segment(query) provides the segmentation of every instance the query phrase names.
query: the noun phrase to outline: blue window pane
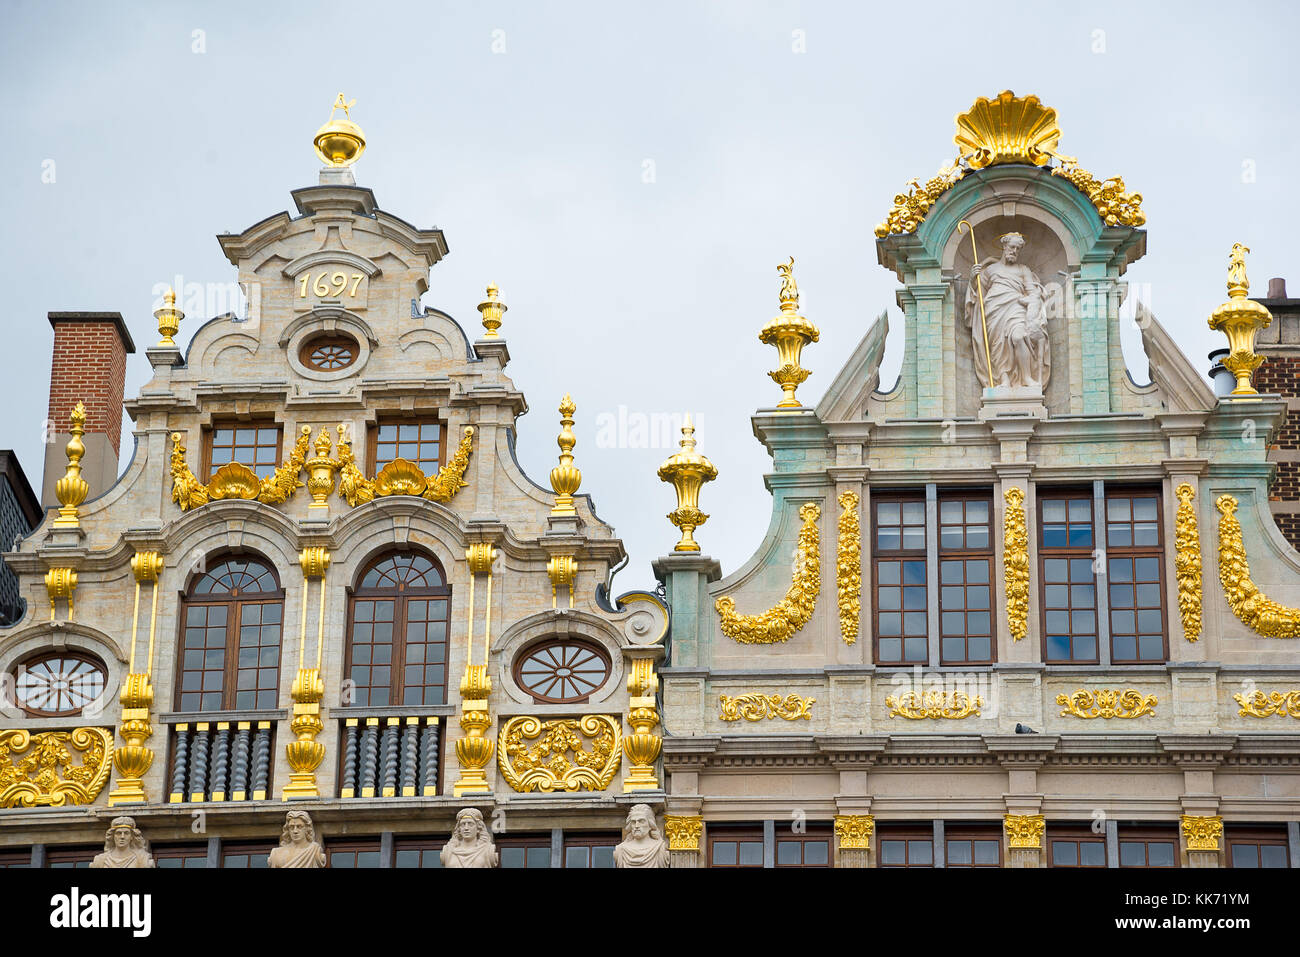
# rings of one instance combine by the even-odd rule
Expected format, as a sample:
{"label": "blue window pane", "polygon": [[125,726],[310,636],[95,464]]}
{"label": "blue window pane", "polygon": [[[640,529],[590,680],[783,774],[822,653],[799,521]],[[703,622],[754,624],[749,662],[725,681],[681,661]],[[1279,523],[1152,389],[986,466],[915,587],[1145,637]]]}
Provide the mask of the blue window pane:
{"label": "blue window pane", "polygon": [[1070,660],[1070,640],[1068,636],[1054,635],[1048,635],[1046,640],[1047,650],[1047,657],[1052,660]]}

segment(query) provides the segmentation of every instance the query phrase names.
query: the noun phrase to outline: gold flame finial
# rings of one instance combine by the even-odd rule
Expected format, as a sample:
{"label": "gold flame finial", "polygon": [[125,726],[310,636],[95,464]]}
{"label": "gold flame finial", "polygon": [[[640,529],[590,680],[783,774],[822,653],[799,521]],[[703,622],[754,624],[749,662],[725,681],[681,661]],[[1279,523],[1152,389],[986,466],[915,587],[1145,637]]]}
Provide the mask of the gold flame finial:
{"label": "gold flame finial", "polygon": [[[366,144],[361,128],[350,120],[350,108],[355,105],[356,100],[347,101],[340,91],[331,110],[329,121],[316,132],[313,144],[317,153],[328,167],[347,167],[356,162],[364,152]],[[345,118],[335,119],[335,113],[340,109],[344,110]]]}
{"label": "gold flame finial", "polygon": [[72,437],[66,447],[67,465],[65,476],[56,483],[56,496],[61,505],[58,516],[52,525],[57,528],[80,528],[78,507],[88,495],[88,483],[81,477],[82,467],[80,462],[86,451],[82,438],[85,434],[86,410],[84,403],[79,401],[70,414],[70,432]]}
{"label": "gold flame finial", "polygon": [[476,306],[482,315],[482,322],[486,330],[484,338],[499,338],[497,330],[501,325],[502,316],[509,308],[499,299],[499,288],[496,283],[490,283],[486,289],[486,299]]}
{"label": "gold flame finial", "polygon": [[1227,287],[1229,299],[1216,308],[1209,319],[1210,328],[1224,332],[1229,341],[1230,353],[1223,361],[1223,366],[1236,378],[1236,386],[1229,397],[1238,400],[1244,397],[1248,399],[1259,394],[1252,384],[1252,375],[1264,361],[1264,357],[1254,352],[1257,333],[1272,324],[1272,314],[1265,306],[1248,298],[1249,282],[1246,271],[1245,256],[1251,250],[1241,243],[1234,243],[1231,249],[1228,270]]}
{"label": "gold flame finial", "polygon": [[699,509],[699,492],[704,483],[715,479],[718,473],[716,467],[697,451],[693,425],[688,413],[681,430],[680,450],[663,463],[657,473],[661,481],[673,483],[677,498],[677,508],[666,517],[681,530],[682,536],[673,551],[698,552],[701,546],[693,539],[693,531],[710,517]]}
{"label": "gold flame finial", "polygon": [[158,348],[176,348],[174,337],[179,331],[180,322],[184,317],[184,313],[176,307],[176,293],[169,285],[164,296],[164,306],[154,312],[154,316],[157,321],[159,333],[162,337],[158,344]]}
{"label": "gold flame finial", "polygon": [[786,263],[779,264],[777,268],[782,280],[782,284],[779,297],[781,311],[787,313],[796,313],[799,307],[799,293],[793,274],[794,259],[791,255]]}
{"label": "gold flame finial", "polygon": [[568,516],[577,515],[573,496],[580,486],[581,480],[581,471],[573,465],[574,458],[572,450],[576,444],[576,437],[572,430],[576,408],[570,394],[566,393],[559,407],[562,428],[557,438],[557,443],[561,451],[558,466],[552,469],[550,476],[553,489],[556,494],[555,504],[550,514],[554,516]]}

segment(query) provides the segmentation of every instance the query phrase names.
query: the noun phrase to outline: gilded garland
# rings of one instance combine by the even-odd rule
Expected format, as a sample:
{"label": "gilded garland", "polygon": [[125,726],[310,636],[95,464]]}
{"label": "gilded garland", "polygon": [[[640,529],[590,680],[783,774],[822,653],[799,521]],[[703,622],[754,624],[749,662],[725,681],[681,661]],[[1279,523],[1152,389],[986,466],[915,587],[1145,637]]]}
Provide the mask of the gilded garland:
{"label": "gilded garland", "polygon": [[811,708],[816,699],[811,697],[805,698],[793,692],[782,698],[781,694],[767,694],[752,692],[732,697],[725,694],[720,694],[720,720],[730,722],[742,719],[753,722],[779,718],[790,721],[802,718],[811,720]]}
{"label": "gilded garland", "polygon": [[1216,498],[1216,506],[1222,515],[1219,524],[1219,574],[1227,600],[1235,615],[1250,628],[1264,637],[1281,638],[1300,637],[1300,609],[1287,607],[1267,598],[1252,581],[1240,524],[1235,514],[1239,502],[1234,496],[1225,494]]}
{"label": "gilded garland", "polygon": [[184,511],[204,505],[213,500],[232,499],[257,500],[266,504],[278,505],[287,501],[297,489],[305,484],[297,479],[309,452],[310,426],[304,425],[292,450],[283,464],[269,477],[260,479],[251,469],[237,462],[227,463],[216,470],[210,482],[205,485],[197,480],[186,462],[186,450],[181,432],[174,432],[171,437],[173,447],[170,460],[173,500]]}
{"label": "gilded garland", "polygon": [[861,537],[858,511],[859,497],[855,492],[847,491],[840,495],[838,500],[842,510],[838,525],[838,539],[836,575],[841,634],[846,644],[854,644],[858,636],[861,598]]}
{"label": "gilded garland", "polygon": [[758,615],[741,615],[736,613],[734,599],[722,596],[715,603],[722,632],[738,642],[748,644],[767,644],[787,641],[811,619],[820,587],[819,535],[817,522],[820,517],[820,507],[813,503],[804,503],[798,512],[804,523],[799,533],[795,550],[791,585],[786,595],[777,605]]}
{"label": "gilded garland", "polygon": [[1013,639],[1020,640],[1026,636],[1028,623],[1029,581],[1028,535],[1025,511],[1023,507],[1024,491],[1014,486],[1007,489],[1004,496],[1006,504],[1004,515],[1004,574],[1008,625]]}
{"label": "gilded garland", "polygon": [[1144,695],[1136,689],[1117,690],[1107,689],[1092,691],[1081,689],[1069,695],[1058,693],[1057,704],[1063,706],[1060,716],[1072,715],[1082,719],[1112,718],[1131,719],[1143,716],[1154,716],[1158,698],[1154,695]]}
{"label": "gilded garland", "polygon": [[621,764],[621,721],[605,715],[591,714],[578,719],[559,719],[544,721],[532,716],[517,716],[506,721],[501,727],[498,745],[498,764],[503,776],[515,791],[601,791],[607,789]]}
{"label": "gilded garland", "polygon": [[460,488],[468,487],[463,477],[468,465],[474,432],[473,426],[464,426],[461,442],[444,467],[434,476],[427,476],[416,464],[402,458],[395,459],[384,467],[373,480],[365,478],[357,464],[350,444],[341,425],[338,442],[340,475],[339,494],[351,506],[367,503],[378,497],[394,495],[416,495],[430,501],[448,502]]}
{"label": "gilded garland", "polygon": [[[94,727],[80,727],[71,730],[33,733],[23,729],[0,731],[0,808],[49,806],[84,805],[92,803],[107,782],[111,771],[114,736],[113,730]],[[80,758],[79,764],[73,760],[74,754]]]}
{"label": "gilded garland", "polygon": [[1181,483],[1175,491],[1179,501],[1176,517],[1175,564],[1180,612],[1185,636],[1190,641],[1197,641],[1202,629],[1203,573],[1198,525],[1195,510],[1192,503],[1195,493],[1190,483]]}
{"label": "gilded garland", "polygon": [[980,708],[986,703],[980,695],[971,696],[960,690],[948,692],[937,689],[921,692],[909,690],[897,695],[886,696],[885,704],[890,709],[889,718],[902,717],[913,720],[932,719],[961,719],[970,716],[981,716]]}

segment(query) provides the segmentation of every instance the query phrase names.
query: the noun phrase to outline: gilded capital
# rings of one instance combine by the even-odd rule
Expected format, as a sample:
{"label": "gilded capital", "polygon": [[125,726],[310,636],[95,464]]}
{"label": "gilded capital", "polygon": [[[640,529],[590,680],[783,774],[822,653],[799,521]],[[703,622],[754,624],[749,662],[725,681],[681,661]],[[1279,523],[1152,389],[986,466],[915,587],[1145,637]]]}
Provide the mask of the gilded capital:
{"label": "gilded capital", "polygon": [[670,851],[691,851],[698,852],[700,848],[700,840],[703,830],[703,816],[680,816],[666,815],[664,829],[668,837]]}
{"label": "gilded capital", "polygon": [[130,561],[130,565],[136,582],[141,583],[156,582],[164,566],[164,559],[158,552],[154,551],[135,552]]}
{"label": "gilded capital", "polygon": [[1183,815],[1180,820],[1182,832],[1186,840],[1188,851],[1219,851],[1223,829],[1223,821],[1221,816],[1203,816]]}
{"label": "gilded capital", "polygon": [[1045,819],[1043,815],[1025,815],[1007,814],[1004,819],[1004,827],[1011,849],[1020,848],[1037,849],[1042,848],[1045,829]]}
{"label": "gilded capital", "polygon": [[837,815],[834,820],[834,829],[841,850],[868,850],[870,846],[870,839],[874,832],[874,820],[872,815]]}
{"label": "gilded capital", "polygon": [[331,554],[324,546],[309,546],[300,552],[299,561],[305,578],[324,578],[332,560]]}

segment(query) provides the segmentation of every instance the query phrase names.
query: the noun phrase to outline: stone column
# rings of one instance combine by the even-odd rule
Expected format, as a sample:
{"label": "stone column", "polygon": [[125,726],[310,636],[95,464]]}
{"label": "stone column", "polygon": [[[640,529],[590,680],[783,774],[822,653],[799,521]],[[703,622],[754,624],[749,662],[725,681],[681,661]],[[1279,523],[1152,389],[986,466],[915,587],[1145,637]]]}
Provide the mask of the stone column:
{"label": "stone column", "polygon": [[1004,827],[1007,837],[1008,845],[1007,866],[1013,868],[1040,868],[1044,866],[1044,847],[1045,817],[1040,814],[1007,814],[1004,819]]}
{"label": "stone column", "polygon": [[868,815],[836,815],[834,823],[837,847],[836,867],[845,868],[869,868],[870,839],[874,831],[874,818]]}
{"label": "stone column", "polygon": [[1221,851],[1221,842],[1223,831],[1222,816],[1197,816],[1185,814],[1181,818],[1181,829],[1185,842],[1187,857],[1187,866],[1195,868],[1218,868],[1222,866]]}
{"label": "stone column", "polygon": [[697,868],[705,866],[701,853],[701,844],[703,832],[703,817],[699,815],[666,815],[664,821],[665,830],[669,843],[669,867],[674,868]]}

